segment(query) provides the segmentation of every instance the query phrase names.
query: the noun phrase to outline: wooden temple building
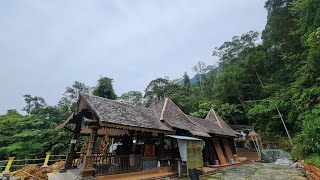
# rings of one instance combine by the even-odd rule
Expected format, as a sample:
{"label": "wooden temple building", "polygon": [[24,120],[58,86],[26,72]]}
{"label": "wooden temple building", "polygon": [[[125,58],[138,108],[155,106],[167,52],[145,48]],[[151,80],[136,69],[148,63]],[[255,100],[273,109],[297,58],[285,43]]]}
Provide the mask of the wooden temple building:
{"label": "wooden temple building", "polygon": [[134,106],[129,104],[86,94],[80,94],[77,106],[76,112],[72,113],[58,128],[65,128],[73,133],[66,162],[66,169],[70,169],[76,166],[80,169],[80,173],[81,177],[95,177],[108,176],[116,174],[145,171],[164,167],[175,169],[178,163],[180,157],[177,140],[168,135],[188,136],[202,139],[205,145],[202,151],[202,157],[204,165],[217,164],[224,165],[233,162],[233,156],[236,152],[233,139],[237,137],[238,133],[230,128],[226,122],[221,118],[215,110],[211,109],[205,119],[189,116],[184,113],[173,101],[167,98],[153,104],[147,108]]}

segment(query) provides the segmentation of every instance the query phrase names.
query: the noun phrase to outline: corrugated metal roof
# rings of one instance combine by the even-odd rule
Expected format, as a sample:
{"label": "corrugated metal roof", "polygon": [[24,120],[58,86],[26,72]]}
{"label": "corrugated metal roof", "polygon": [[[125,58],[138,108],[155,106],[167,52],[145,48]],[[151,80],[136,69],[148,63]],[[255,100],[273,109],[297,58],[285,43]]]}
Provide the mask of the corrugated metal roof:
{"label": "corrugated metal roof", "polygon": [[202,139],[200,139],[192,137],[185,136],[173,135],[168,135],[166,136],[170,137],[183,140],[193,140],[202,141]]}

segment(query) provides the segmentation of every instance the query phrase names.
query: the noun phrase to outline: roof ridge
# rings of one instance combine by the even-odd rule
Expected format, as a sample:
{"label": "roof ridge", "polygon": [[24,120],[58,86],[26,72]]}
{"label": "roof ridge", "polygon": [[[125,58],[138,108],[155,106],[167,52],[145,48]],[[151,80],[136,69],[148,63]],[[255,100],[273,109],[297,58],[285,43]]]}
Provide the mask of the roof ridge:
{"label": "roof ridge", "polygon": [[[157,113],[155,112],[154,108],[149,108],[151,109],[153,114],[154,114],[157,119],[159,119],[159,117]],[[163,122],[160,121],[160,123],[165,123],[163,125],[171,129],[173,128],[166,122],[165,121]]]}
{"label": "roof ridge", "polygon": [[131,104],[127,102],[124,102],[110,99],[98,96],[93,95],[86,93],[79,93],[82,94],[87,95],[92,97],[99,98],[104,100],[116,102],[120,104],[128,105],[136,108],[140,108],[147,109],[151,110],[153,108],[148,107],[138,106]]}
{"label": "roof ridge", "polygon": [[206,119],[202,118],[190,115],[186,115],[189,117],[200,119],[204,120]]}
{"label": "roof ridge", "polygon": [[222,128],[223,128],[221,124],[217,115],[216,114],[215,110],[212,108],[209,110],[213,112],[217,122],[218,122],[218,123],[221,129]]}
{"label": "roof ridge", "polygon": [[180,112],[182,112],[182,113],[193,125],[198,126],[192,121],[191,121],[189,117],[182,111],[178,105],[173,102],[170,98],[166,98],[169,100],[177,107]]}
{"label": "roof ridge", "polygon": [[207,118],[212,108],[211,107],[207,114],[205,118],[203,119],[207,119]]}
{"label": "roof ridge", "polygon": [[164,117],[163,117],[168,103],[168,99],[170,99],[166,97],[164,103],[164,104],[162,108],[162,110],[160,116],[160,121],[164,121]]}

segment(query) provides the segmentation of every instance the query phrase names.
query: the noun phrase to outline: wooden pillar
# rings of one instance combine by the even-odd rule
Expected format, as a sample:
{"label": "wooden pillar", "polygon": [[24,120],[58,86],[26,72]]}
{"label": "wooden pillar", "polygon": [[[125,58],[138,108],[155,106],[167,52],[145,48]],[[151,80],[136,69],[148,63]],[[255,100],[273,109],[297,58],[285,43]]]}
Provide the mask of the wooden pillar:
{"label": "wooden pillar", "polygon": [[129,143],[130,150],[130,154],[131,154],[134,152],[132,151],[133,147],[133,143],[134,131],[132,130],[129,131],[130,139],[130,143],[129,141],[130,145]]}
{"label": "wooden pillar", "polygon": [[220,145],[219,140],[217,137],[212,137],[213,144],[215,149],[218,156],[219,162],[220,160],[221,165],[223,165],[227,164],[226,159],[223,153],[222,149]]}
{"label": "wooden pillar", "polygon": [[231,149],[230,146],[229,142],[227,138],[223,138],[222,141],[224,145],[224,147],[226,151],[228,157],[228,161],[229,160],[233,159],[233,154]]}
{"label": "wooden pillar", "polygon": [[95,161],[95,157],[93,156],[93,152],[94,146],[96,142],[97,137],[97,133],[99,128],[98,126],[91,126],[92,131],[91,131],[87,148],[86,154],[84,155],[82,168],[80,173],[81,177],[93,177],[95,172],[94,161]]}
{"label": "wooden pillar", "polygon": [[74,159],[75,153],[75,149],[78,138],[79,140],[81,129],[81,125],[80,120],[78,123],[77,121],[75,128],[74,128],[72,137],[70,141],[69,150],[67,155],[66,160],[65,170],[72,168],[72,163]]}
{"label": "wooden pillar", "polygon": [[171,139],[171,151],[173,151],[174,147],[174,139],[173,138],[169,138]]}
{"label": "wooden pillar", "polygon": [[158,153],[159,157],[163,157],[164,155],[164,134],[162,133],[158,133],[160,143],[159,146],[159,155]]}
{"label": "wooden pillar", "polygon": [[72,163],[74,159],[75,153],[75,151],[76,143],[79,138],[80,134],[78,133],[73,133],[70,143],[69,148],[69,150],[66,158],[66,162],[65,169],[69,169],[72,168]]}

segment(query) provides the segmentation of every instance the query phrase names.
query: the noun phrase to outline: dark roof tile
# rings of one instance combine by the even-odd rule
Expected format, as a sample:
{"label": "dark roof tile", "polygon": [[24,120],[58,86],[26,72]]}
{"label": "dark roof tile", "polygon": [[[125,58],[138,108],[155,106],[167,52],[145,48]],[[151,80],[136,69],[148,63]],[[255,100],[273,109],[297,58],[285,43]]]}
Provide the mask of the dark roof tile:
{"label": "dark roof tile", "polygon": [[118,124],[122,125],[147,128],[153,129],[166,130],[170,131],[172,129],[163,123],[161,123],[155,114],[152,109],[148,108],[139,107],[129,104],[108,99],[96,96],[84,94],[79,95],[84,98],[84,99],[95,112],[101,122]]}
{"label": "dark roof tile", "polygon": [[98,117],[101,122],[142,128],[162,130],[167,131],[172,131],[172,128],[184,129],[197,136],[210,137],[209,133],[228,136],[235,136],[236,132],[231,129],[228,125],[214,110],[210,110],[205,120],[204,119],[188,116],[172,101],[168,98],[157,102],[151,105],[149,108],[139,107],[129,104],[87,94],[80,94],[80,99],[85,101]]}
{"label": "dark roof tile", "polygon": [[232,129],[230,127],[219,115],[217,112],[212,109],[208,112],[208,113],[206,118],[204,119],[196,117],[190,116],[188,116],[192,122],[193,122],[201,126],[207,130],[206,132],[215,134],[220,135],[227,136],[231,136],[236,137],[238,133]]}

